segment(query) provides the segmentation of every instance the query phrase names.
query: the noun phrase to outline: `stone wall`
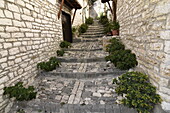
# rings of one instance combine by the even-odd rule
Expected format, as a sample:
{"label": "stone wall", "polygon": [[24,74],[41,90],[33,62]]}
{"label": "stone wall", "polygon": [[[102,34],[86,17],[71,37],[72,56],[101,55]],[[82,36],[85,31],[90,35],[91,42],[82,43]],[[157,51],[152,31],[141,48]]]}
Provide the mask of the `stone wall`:
{"label": "stone wall", "polygon": [[[37,74],[37,69],[36,65],[40,62],[49,59],[49,57],[56,55],[56,51],[59,47],[60,40],[63,40],[62,35],[62,28],[61,19],[59,20],[57,19],[57,15],[59,7],[59,3],[52,0],[49,2],[46,0],[0,0],[0,113],[4,113],[4,109],[10,101],[3,96],[3,89],[5,86],[9,86],[14,84],[19,81],[24,81],[24,84],[28,84],[32,82]],[[71,10],[65,7],[66,12],[71,12]]]}
{"label": "stone wall", "polygon": [[170,110],[170,0],[118,0],[118,9],[117,13],[118,17],[118,22],[119,20],[121,27],[120,29],[120,33],[122,40],[126,46],[126,47],[131,49],[136,54],[138,58],[139,65],[138,67],[142,69],[146,73],[151,76],[150,77],[150,81],[157,87],[158,91],[158,92],[161,96],[163,100],[162,106],[164,110]]}

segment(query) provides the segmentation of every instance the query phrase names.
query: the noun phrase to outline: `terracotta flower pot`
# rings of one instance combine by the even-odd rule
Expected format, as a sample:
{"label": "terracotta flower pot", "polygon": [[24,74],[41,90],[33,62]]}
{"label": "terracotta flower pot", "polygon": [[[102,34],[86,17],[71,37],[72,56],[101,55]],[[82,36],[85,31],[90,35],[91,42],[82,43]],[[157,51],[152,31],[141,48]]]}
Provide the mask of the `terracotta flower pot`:
{"label": "terracotta flower pot", "polygon": [[112,30],[112,34],[113,36],[118,35],[119,35],[119,30]]}

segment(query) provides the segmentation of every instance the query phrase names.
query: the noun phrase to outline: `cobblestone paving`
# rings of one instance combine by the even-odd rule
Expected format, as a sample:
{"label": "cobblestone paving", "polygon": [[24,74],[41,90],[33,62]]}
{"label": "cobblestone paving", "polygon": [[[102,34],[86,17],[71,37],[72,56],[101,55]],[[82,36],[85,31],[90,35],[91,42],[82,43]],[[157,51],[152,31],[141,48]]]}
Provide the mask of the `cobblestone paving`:
{"label": "cobblestone paving", "polygon": [[[66,59],[62,61],[62,66],[51,72],[43,72],[39,74],[34,83],[38,93],[37,98],[28,102],[16,102],[9,113],[15,113],[19,109],[23,109],[27,113],[137,113],[133,110],[125,107],[117,104],[116,103],[117,98],[121,98],[115,93],[115,87],[112,83],[112,79],[116,77],[125,72],[126,71],[121,71],[117,69],[109,62],[105,62],[103,58],[108,54],[101,50],[102,44],[100,40],[98,41],[96,40],[89,42],[84,41],[73,43],[71,49],[68,49],[65,55],[62,59]],[[103,59],[99,61],[94,59]],[[78,60],[82,58],[84,60]],[[121,73],[115,73],[119,71]],[[105,76],[98,76],[103,75]]]}

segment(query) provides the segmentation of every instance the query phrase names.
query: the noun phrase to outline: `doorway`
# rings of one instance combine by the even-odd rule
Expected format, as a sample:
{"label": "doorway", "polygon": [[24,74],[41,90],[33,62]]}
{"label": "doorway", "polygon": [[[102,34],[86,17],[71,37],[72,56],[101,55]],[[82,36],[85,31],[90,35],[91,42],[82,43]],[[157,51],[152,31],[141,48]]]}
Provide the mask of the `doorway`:
{"label": "doorway", "polygon": [[72,43],[73,40],[72,37],[73,39],[72,34],[72,30],[71,17],[70,15],[64,12],[62,12],[62,23],[63,35],[64,41],[67,41]]}

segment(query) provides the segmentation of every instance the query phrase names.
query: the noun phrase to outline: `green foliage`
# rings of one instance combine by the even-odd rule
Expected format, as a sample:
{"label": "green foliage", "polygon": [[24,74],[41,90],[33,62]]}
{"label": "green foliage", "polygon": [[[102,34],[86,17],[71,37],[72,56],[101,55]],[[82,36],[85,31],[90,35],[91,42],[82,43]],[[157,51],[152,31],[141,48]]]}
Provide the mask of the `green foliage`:
{"label": "green foliage", "polygon": [[112,28],[112,26],[109,22],[107,23],[106,23],[104,27],[105,27],[104,30],[105,33],[107,33],[111,32]]}
{"label": "green foliage", "polygon": [[113,30],[119,30],[120,26],[118,21],[114,21],[111,23],[112,29]]}
{"label": "green foliage", "polygon": [[113,30],[119,30],[120,26],[118,21],[108,22],[110,21],[106,22],[105,23],[105,30],[104,28],[105,33],[108,33],[112,31]]}
{"label": "green foliage", "polygon": [[37,92],[33,91],[36,89],[32,86],[30,86],[27,88],[23,87],[23,82],[18,82],[15,86],[7,87],[4,88],[4,92],[3,95],[9,95],[9,98],[11,98],[15,97],[16,99],[16,100],[20,101],[24,101],[25,100],[26,101],[31,100],[36,98],[36,96]]}
{"label": "green foliage", "polygon": [[118,93],[118,95],[122,95],[123,97],[124,93],[126,95],[124,99],[121,100],[122,104],[131,108],[135,108],[139,113],[150,113],[156,104],[161,103],[162,100],[158,94],[156,94],[156,88],[149,83],[148,76],[144,74],[137,72],[127,72],[127,73],[122,75],[117,79],[113,79],[113,84],[117,84],[116,93]]}
{"label": "green foliage", "polygon": [[105,59],[108,61],[111,61],[118,69],[125,70],[135,67],[138,63],[136,59],[136,55],[130,52],[132,51],[129,50],[119,50],[112,52],[108,57],[107,55]]}
{"label": "green foliage", "polygon": [[24,113],[26,112],[22,109],[18,109],[16,113]]}
{"label": "green foliage", "polygon": [[79,34],[85,33],[87,31],[88,27],[88,25],[87,24],[83,24],[79,27],[78,32],[79,30]]}
{"label": "green foliage", "polygon": [[57,56],[63,56],[65,52],[63,49],[61,50],[57,50]]}
{"label": "green foliage", "polygon": [[63,48],[67,48],[71,47],[71,43],[66,41],[62,41],[60,44],[60,47]]}
{"label": "green foliage", "polygon": [[125,70],[135,67],[138,63],[136,59],[136,55],[132,53],[131,54],[131,50],[125,50],[125,46],[117,39],[115,38],[113,38],[110,40],[111,44],[108,44],[106,47],[106,51],[109,52],[109,55],[105,57],[106,61],[111,61],[118,69]]}
{"label": "green foliage", "polygon": [[72,27],[72,35],[74,36],[76,34],[77,28],[76,27]]}
{"label": "green foliage", "polygon": [[72,33],[75,33],[77,29],[76,27],[72,27]]}
{"label": "green foliage", "polygon": [[102,14],[99,19],[99,22],[104,25],[108,24],[109,22],[108,18],[107,17],[107,16]]}
{"label": "green foliage", "polygon": [[57,66],[58,67],[59,67],[61,63],[60,64],[60,60],[59,62],[56,57],[52,57],[48,60],[50,61],[38,63],[37,66],[38,69],[41,69],[48,72],[49,71],[55,70]]}
{"label": "green foliage", "polygon": [[93,24],[94,23],[93,18],[89,17],[88,19],[87,17],[85,23],[89,25]]}
{"label": "green foliage", "polygon": [[108,44],[106,47],[106,51],[110,53],[111,53],[117,50],[124,50],[125,48],[125,47],[118,39],[114,38],[110,40],[111,44]]}

